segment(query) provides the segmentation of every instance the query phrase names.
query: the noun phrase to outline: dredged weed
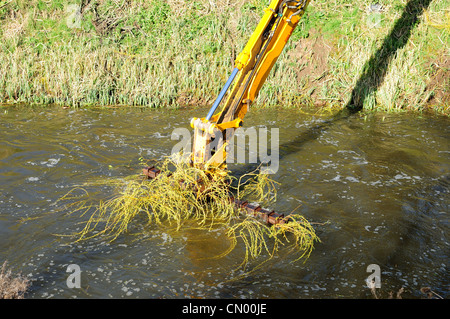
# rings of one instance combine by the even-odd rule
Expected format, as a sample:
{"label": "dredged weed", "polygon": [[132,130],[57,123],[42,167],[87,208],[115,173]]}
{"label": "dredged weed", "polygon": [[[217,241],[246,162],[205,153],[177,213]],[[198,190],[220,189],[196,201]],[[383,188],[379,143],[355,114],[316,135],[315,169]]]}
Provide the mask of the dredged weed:
{"label": "dredged weed", "polygon": [[[167,158],[159,166],[162,172],[157,178],[148,180],[132,180],[119,187],[116,196],[100,203],[94,207],[81,198],[73,202],[74,197],[70,193],[63,199],[71,201],[68,207],[71,211],[91,214],[80,232],[75,233],[77,242],[103,236],[112,241],[128,231],[131,224],[137,222],[146,225],[155,224],[159,227],[165,227],[177,230],[187,227],[208,231],[220,228],[231,242],[230,248],[214,257],[224,257],[241,242],[245,248],[242,265],[266,252],[272,258],[281,246],[290,245],[300,253],[299,258],[308,257],[312,250],[315,242],[319,240],[313,227],[303,216],[293,213],[285,217],[285,222],[269,226],[246,214],[235,206],[233,198],[268,204],[276,198],[276,183],[266,175],[256,172],[252,172],[238,179],[234,178],[230,174],[218,176],[211,175],[182,161]],[[238,183],[232,187],[233,181]]]}

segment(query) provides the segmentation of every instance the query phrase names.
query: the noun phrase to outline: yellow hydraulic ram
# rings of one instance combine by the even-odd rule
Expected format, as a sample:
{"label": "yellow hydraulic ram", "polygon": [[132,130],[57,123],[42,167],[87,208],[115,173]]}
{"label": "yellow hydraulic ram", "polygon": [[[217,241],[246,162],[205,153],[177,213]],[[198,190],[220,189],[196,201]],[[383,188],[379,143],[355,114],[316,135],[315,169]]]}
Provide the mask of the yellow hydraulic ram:
{"label": "yellow hydraulic ram", "polygon": [[[194,129],[194,137],[192,153],[192,162],[196,166],[209,171],[224,168],[227,155],[226,147],[233,136],[234,130],[243,125],[243,119],[276,61],[305,11],[310,0],[289,1],[285,0],[272,0],[259,23],[242,52],[236,58],[234,68],[228,80],[205,118],[192,118],[191,125]],[[226,100],[220,113],[214,114],[234,80],[234,85],[228,93]]]}

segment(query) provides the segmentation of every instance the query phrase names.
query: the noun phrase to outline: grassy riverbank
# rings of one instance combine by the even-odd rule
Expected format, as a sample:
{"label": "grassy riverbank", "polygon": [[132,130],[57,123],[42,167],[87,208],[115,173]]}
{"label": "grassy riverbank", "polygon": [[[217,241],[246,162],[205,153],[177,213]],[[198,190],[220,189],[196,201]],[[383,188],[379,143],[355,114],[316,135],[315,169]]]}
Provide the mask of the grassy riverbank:
{"label": "grassy riverbank", "polygon": [[[57,0],[53,1],[31,0],[0,0],[0,104],[19,103],[56,104],[70,106],[101,105],[133,105],[157,107],[173,107],[211,103],[228,77],[235,57],[242,49],[259,20],[268,0],[169,0],[165,1],[85,0]],[[296,30],[261,91],[256,105],[294,107],[304,104],[341,108],[353,102],[368,110],[429,109],[448,114],[450,110],[450,0],[403,0],[379,1],[382,7],[369,7],[369,2],[361,0],[312,0],[306,15]],[[420,9],[414,20],[414,7],[426,6],[424,14]]]}

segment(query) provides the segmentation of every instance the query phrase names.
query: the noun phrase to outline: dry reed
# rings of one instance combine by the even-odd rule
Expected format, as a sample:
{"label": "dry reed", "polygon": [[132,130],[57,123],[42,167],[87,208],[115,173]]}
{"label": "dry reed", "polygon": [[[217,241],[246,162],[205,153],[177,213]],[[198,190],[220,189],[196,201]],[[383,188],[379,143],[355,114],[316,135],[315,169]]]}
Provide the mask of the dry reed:
{"label": "dry reed", "polygon": [[2,266],[0,273],[0,299],[23,299],[25,294],[27,290],[30,285],[29,281],[24,277],[20,275],[14,276],[10,270],[6,270],[6,266],[7,262],[5,261]]}

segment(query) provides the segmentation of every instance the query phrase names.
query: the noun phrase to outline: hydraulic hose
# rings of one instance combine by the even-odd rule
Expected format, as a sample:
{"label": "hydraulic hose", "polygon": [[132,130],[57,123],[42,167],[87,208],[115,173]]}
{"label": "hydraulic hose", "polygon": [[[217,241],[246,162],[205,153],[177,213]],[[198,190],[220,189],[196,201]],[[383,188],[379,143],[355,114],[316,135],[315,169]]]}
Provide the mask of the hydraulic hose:
{"label": "hydraulic hose", "polygon": [[234,68],[229,78],[224,86],[220,92],[216,100],[215,101],[206,117],[206,120],[209,121],[214,114],[216,110],[223,98],[228,89],[236,76],[239,70],[238,68]]}

